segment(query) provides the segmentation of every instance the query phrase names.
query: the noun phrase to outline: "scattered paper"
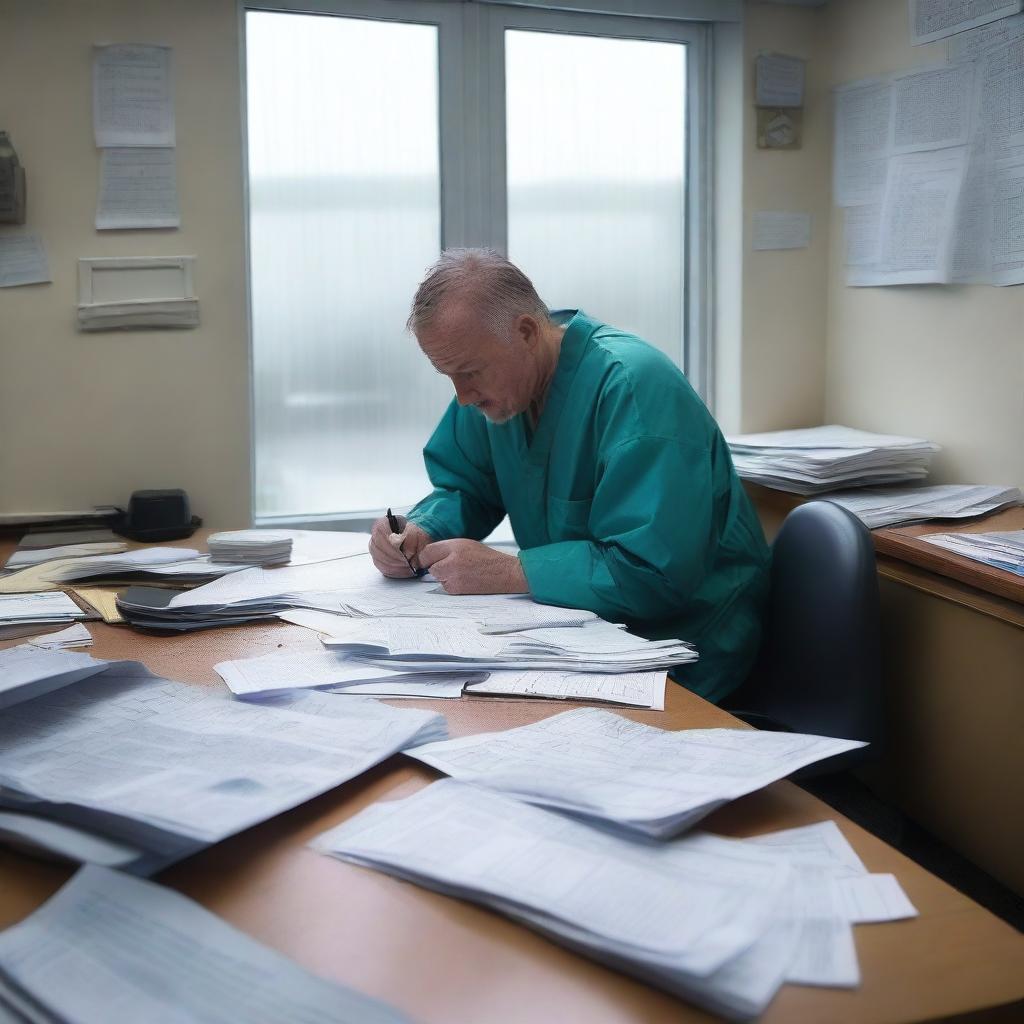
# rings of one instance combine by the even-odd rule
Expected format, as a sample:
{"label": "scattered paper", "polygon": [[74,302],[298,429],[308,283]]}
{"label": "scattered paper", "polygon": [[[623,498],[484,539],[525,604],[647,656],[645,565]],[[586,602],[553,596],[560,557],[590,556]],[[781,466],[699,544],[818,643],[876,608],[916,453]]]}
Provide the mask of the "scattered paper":
{"label": "scattered paper", "polygon": [[74,647],[89,646],[93,645],[93,637],[87,628],[79,622],[65,629],[32,638],[28,642],[34,646],[47,650],[65,649]]}
{"label": "scattered paper", "polygon": [[[0,933],[0,1018],[28,1002],[46,1010],[46,1019],[74,1021],[78,1024],[106,1024],[114,1018],[127,1021],[187,1020],[196,1024],[219,1024],[226,1020],[261,1022],[302,1020],[303,1024],[401,1024],[408,1019],[384,1004],[308,972],[280,954],[254,940],[188,898],[166,888],[101,867],[84,867],[30,917]],[[28,1019],[39,1020],[38,1009]]]}
{"label": "scattered paper", "polygon": [[587,708],[566,712],[524,727],[442,741],[409,751],[409,755],[459,780],[500,791],[530,803],[601,820],[626,829],[661,838],[681,832],[727,802],[760,789],[809,764],[866,745],[861,742],[796,734],[727,729],[669,731],[634,722],[607,711]]}

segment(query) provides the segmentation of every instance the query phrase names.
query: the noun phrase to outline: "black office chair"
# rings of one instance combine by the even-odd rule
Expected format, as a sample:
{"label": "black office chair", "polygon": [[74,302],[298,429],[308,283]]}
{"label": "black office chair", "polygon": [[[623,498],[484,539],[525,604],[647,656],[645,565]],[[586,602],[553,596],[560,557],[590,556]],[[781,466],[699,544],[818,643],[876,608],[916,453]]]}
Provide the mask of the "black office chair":
{"label": "black office chair", "polygon": [[810,501],[789,513],[774,543],[769,606],[759,661],[749,679],[724,704],[736,716],[759,728],[806,733],[869,741],[870,746],[809,766],[796,777],[827,774],[846,769],[878,752],[883,731],[879,600],[874,550],[869,531],[851,512],[829,501]]}

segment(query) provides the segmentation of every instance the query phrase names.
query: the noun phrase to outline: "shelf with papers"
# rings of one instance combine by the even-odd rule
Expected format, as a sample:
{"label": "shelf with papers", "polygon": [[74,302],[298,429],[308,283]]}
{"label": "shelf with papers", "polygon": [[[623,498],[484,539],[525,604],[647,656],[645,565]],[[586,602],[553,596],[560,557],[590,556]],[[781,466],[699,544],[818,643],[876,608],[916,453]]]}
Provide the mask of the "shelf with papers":
{"label": "shelf with papers", "polygon": [[[904,526],[884,527],[871,531],[877,555],[879,575],[1024,627],[1024,577],[961,556],[920,539],[929,533],[978,532],[1018,530],[1024,528],[1024,507],[1016,507],[966,521],[936,520]],[[743,484],[757,510],[769,540],[777,533],[787,513],[811,499],[749,482]],[[957,581],[955,586],[945,581]]]}

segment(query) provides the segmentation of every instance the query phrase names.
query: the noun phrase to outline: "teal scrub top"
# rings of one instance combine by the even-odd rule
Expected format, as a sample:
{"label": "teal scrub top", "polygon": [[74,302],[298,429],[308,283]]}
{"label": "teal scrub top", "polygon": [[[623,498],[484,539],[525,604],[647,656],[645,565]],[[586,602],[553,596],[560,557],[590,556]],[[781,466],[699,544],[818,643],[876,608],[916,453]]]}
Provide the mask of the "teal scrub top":
{"label": "teal scrub top", "polygon": [[710,700],[719,701],[744,680],[756,655],[768,585],[770,555],[758,520],[734,470],[727,445],[714,420],[681,371],[666,356],[637,337],[574,312],[570,314],[544,409],[532,434],[525,412],[502,424],[491,424],[478,409],[451,403],[423,452],[433,491],[413,508],[408,517],[435,539],[484,539],[507,513],[520,551],[519,557],[533,598],[540,603],[591,610],[650,639],[677,637],[696,645],[700,661],[674,670],[677,681]]}

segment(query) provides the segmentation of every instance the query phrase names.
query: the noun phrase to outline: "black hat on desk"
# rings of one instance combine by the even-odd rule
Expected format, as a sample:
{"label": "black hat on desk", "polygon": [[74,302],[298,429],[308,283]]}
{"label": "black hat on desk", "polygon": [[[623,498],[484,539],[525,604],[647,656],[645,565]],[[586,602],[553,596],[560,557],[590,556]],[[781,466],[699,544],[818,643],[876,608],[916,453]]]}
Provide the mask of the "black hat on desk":
{"label": "black hat on desk", "polygon": [[202,522],[201,518],[191,515],[188,495],[181,489],[162,490],[141,490],[132,493],[127,512],[122,522],[115,528],[117,533],[134,540],[143,541],[158,541],[188,538]]}

